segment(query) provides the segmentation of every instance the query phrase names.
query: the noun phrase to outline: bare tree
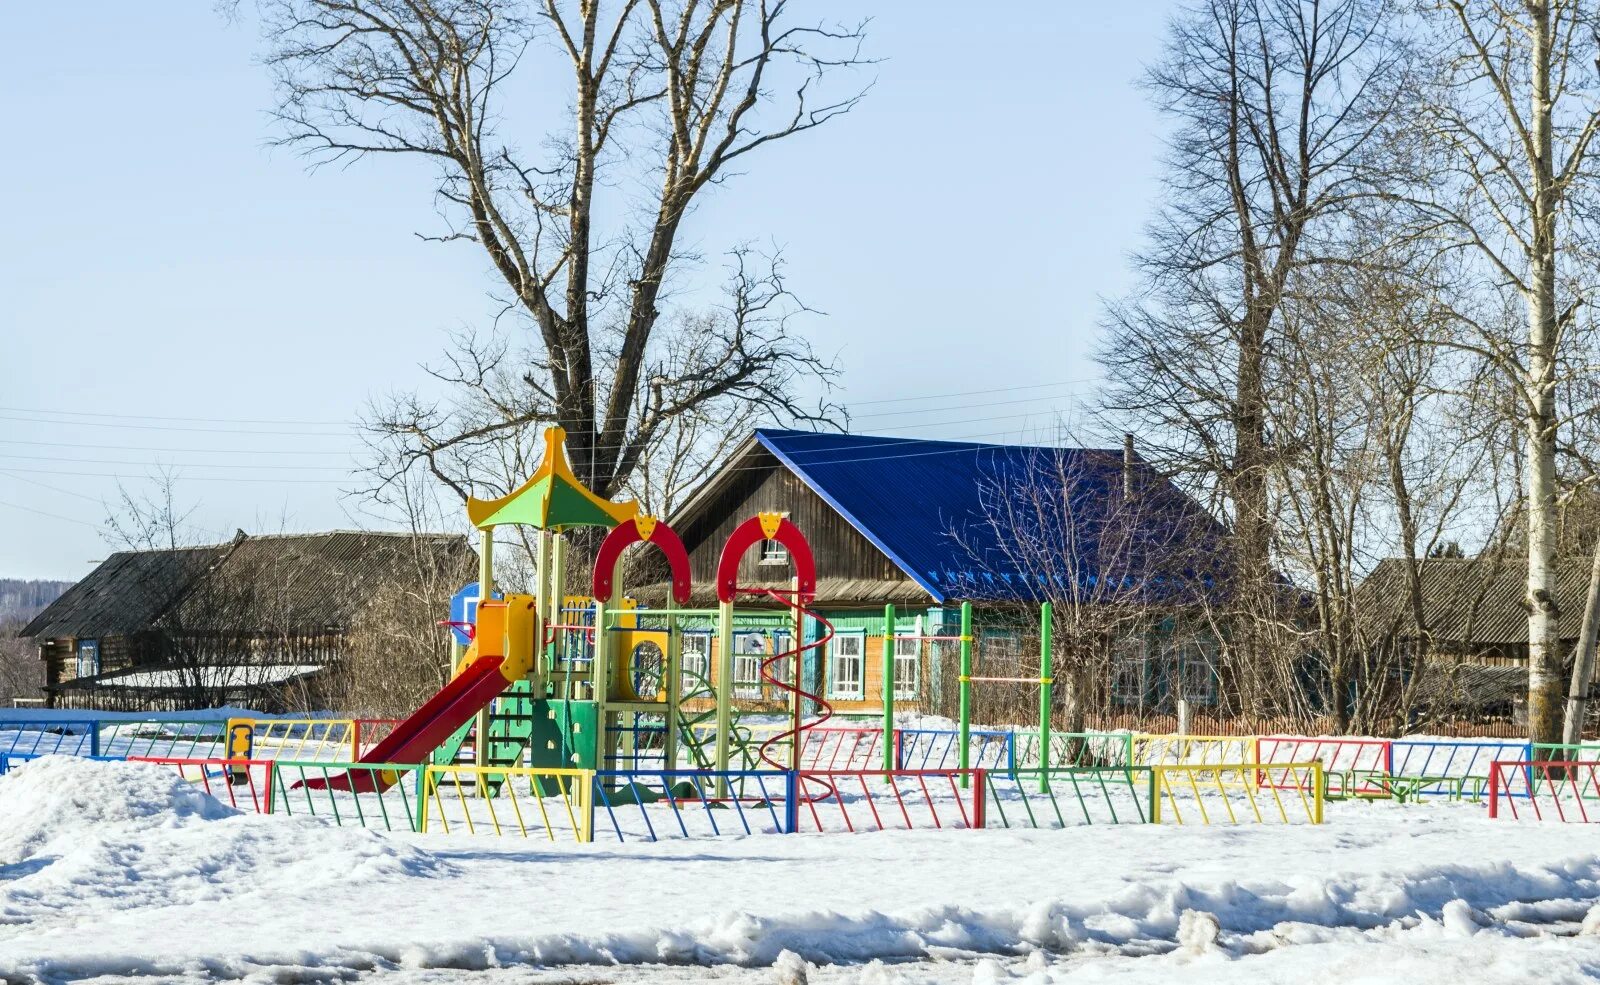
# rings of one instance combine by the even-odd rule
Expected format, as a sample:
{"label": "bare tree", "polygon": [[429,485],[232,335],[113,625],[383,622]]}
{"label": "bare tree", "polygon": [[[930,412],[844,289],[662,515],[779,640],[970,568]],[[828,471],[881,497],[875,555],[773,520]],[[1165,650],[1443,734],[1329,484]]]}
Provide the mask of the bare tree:
{"label": "bare tree", "polygon": [[1593,66],[1600,51],[1600,12],[1576,0],[1439,0],[1423,4],[1437,51],[1414,121],[1427,140],[1423,155],[1404,162],[1416,184],[1388,189],[1418,210],[1418,230],[1449,248],[1468,252],[1481,263],[1485,291],[1508,290],[1524,307],[1521,331],[1506,331],[1500,319],[1481,319],[1473,350],[1513,381],[1524,438],[1529,656],[1529,733],[1536,741],[1555,742],[1560,734],[1562,650],[1557,627],[1560,605],[1556,583],[1559,436],[1563,422],[1558,400],[1563,361],[1570,353],[1584,289],[1576,253],[1587,237],[1597,201],[1590,147],[1600,123],[1600,77]]}
{"label": "bare tree", "polygon": [[[1039,625],[1039,604],[1052,603],[1053,674],[1065,729],[1082,732],[1091,713],[1104,711],[1128,686],[1116,677],[1131,670],[1139,676],[1133,694],[1120,696],[1143,708],[1145,671],[1153,664],[1166,675],[1173,700],[1204,685],[1214,693],[1217,641],[1204,617],[1206,597],[1220,585],[1225,574],[1225,536],[1216,521],[1139,461],[1127,462],[1115,451],[1064,448],[1034,450],[1022,467],[978,468],[983,515],[973,529],[956,528],[951,533],[967,550],[975,570],[1011,587],[1022,599],[987,607],[1013,623],[1021,640]],[[983,714],[1032,717],[1028,688],[987,685],[995,693]],[[980,673],[1027,676],[1022,667],[980,666]],[[980,650],[979,658],[1025,660],[1020,645],[1015,654],[997,655]],[[1151,660],[1148,648],[1164,644],[1161,660]],[[982,584],[973,584],[974,596],[983,597]]]}
{"label": "bare tree", "polygon": [[[511,345],[504,336],[462,338],[436,373],[456,394],[446,407],[407,394],[378,409],[369,426],[402,439],[403,455],[378,467],[380,483],[402,468],[422,467],[463,498],[476,482],[495,486],[507,459],[526,454],[542,423],[565,427],[576,473],[603,496],[622,491],[649,450],[681,419],[749,403],[779,417],[817,423],[831,419],[831,408],[802,404],[795,377],[830,378],[832,367],[764,311],[788,298],[775,263],[755,270],[752,253],[735,248],[728,299],[714,320],[661,320],[694,257],[679,241],[693,206],[769,146],[824,125],[856,106],[864,90],[836,87],[834,75],[862,65],[863,26],[793,22],[785,0],[462,1],[421,4],[398,0],[262,0],[283,137],[319,165],[393,154],[431,163],[445,230],[433,240],[475,242],[495,273],[505,317],[532,332],[528,345]],[[513,135],[517,92],[564,75],[569,109],[533,154]]]}
{"label": "bare tree", "polygon": [[170,467],[161,467],[151,475],[152,491],[136,494],[119,480],[116,502],[103,504],[106,512],[102,537],[113,547],[124,550],[171,549],[198,543],[199,533],[189,522],[200,504],[182,502],[177,494],[182,474]]}
{"label": "bare tree", "polygon": [[1284,451],[1272,431],[1275,400],[1290,369],[1278,361],[1285,331],[1283,306],[1307,271],[1352,259],[1342,251],[1348,214],[1368,193],[1365,159],[1395,106],[1395,83],[1406,68],[1408,53],[1391,28],[1390,5],[1380,0],[1195,0],[1174,16],[1164,57],[1149,73],[1147,85],[1177,126],[1167,160],[1168,190],[1150,234],[1150,246],[1136,259],[1144,281],[1139,294],[1109,308],[1109,334],[1100,357],[1111,379],[1102,403],[1116,424],[1130,423],[1171,470],[1222,508],[1232,522],[1237,567],[1229,639],[1242,656],[1241,672],[1297,636],[1272,567],[1278,505],[1273,500],[1271,477]]}

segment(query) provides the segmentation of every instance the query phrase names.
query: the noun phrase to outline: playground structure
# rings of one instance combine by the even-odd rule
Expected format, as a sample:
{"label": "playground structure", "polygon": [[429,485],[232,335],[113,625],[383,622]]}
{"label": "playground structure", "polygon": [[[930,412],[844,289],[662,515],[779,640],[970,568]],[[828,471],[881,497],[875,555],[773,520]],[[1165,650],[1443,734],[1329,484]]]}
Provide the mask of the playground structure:
{"label": "playground structure", "polygon": [[[771,625],[774,611],[736,608],[739,599],[756,596],[781,605],[792,647],[762,660],[761,678],[789,694],[789,726],[763,738],[756,758],[774,769],[799,770],[805,732],[827,721],[828,703],[800,687],[800,654],[827,644],[826,622],[808,608],[816,592],[815,562],[803,533],[780,514],[758,514],[736,527],[723,548],[716,575],[716,609],[686,609],[691,587],[688,552],[670,525],[637,511],[636,503],[612,503],[593,494],[570,472],[561,429],[550,428],[541,465],[526,483],[500,500],[469,500],[466,512],[482,537],[477,603],[451,679],[444,688],[358,759],[358,764],[419,763],[453,767],[470,735],[474,766],[480,770],[515,768],[627,772],[639,764],[642,735],[659,736],[661,757],[668,766],[678,763],[678,743],[687,738],[702,766],[727,775],[736,737],[733,690],[734,631],[742,620]],[[683,720],[682,620],[715,618],[719,672],[713,675],[711,722]],[[537,553],[533,594],[498,594],[493,579],[494,531],[509,524],[537,530]],[[624,553],[638,543],[653,545],[668,563],[669,587],[663,607],[647,610],[621,595]],[[741,587],[736,576],[744,553],[763,540],[782,543],[795,569],[789,590]],[[588,598],[567,596],[567,533],[586,526],[608,530],[597,550]],[[340,776],[307,778],[306,785],[353,791],[382,790],[393,782],[389,770],[353,770]],[[712,748],[707,756],[692,725],[711,724]],[[645,641],[660,655],[655,668],[639,662]],[[821,714],[807,722],[803,717],[804,701],[814,702]],[[807,641],[811,621],[822,625],[825,633]],[[787,680],[773,673],[781,662],[790,669]],[[640,727],[646,717],[664,722],[657,728]],[[726,779],[718,779],[718,796],[726,794]]]}

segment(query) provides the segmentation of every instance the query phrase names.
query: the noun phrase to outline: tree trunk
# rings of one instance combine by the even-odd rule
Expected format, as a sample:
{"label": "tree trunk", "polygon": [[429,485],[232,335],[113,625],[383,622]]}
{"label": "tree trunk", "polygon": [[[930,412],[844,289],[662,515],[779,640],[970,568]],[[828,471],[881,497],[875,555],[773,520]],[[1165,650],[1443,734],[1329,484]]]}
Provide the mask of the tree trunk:
{"label": "tree trunk", "polygon": [[1580,743],[1586,711],[1586,698],[1594,667],[1597,637],[1600,632],[1600,537],[1596,538],[1583,618],[1575,655],[1563,732],[1563,744],[1574,745]]}
{"label": "tree trunk", "polygon": [[1534,208],[1528,291],[1529,343],[1526,395],[1528,571],[1526,604],[1528,609],[1528,729],[1533,742],[1557,742],[1561,723],[1560,683],[1562,663],[1556,578],[1556,475],[1555,354],[1557,337],[1555,249],[1556,190],[1552,164],[1550,77],[1551,69],[1549,3],[1530,3],[1533,26],[1530,123],[1537,159],[1531,162]]}

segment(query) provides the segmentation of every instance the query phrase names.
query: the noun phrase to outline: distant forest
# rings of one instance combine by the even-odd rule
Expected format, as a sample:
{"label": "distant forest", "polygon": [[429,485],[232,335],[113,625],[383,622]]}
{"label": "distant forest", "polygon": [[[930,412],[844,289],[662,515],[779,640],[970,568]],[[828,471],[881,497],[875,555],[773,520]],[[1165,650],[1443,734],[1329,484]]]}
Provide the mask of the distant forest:
{"label": "distant forest", "polygon": [[64,593],[74,583],[66,581],[0,579],[0,622],[30,619]]}

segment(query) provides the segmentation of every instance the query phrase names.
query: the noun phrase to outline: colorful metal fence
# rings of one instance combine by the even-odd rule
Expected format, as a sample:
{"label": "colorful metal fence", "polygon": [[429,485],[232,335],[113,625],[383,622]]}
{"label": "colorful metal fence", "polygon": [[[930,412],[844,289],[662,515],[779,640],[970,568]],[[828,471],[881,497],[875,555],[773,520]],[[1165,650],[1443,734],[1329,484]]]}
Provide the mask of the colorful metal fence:
{"label": "colorful metal fence", "polygon": [[[1314,824],[1323,823],[1324,795],[1322,765],[1318,761],[1291,764],[1247,762],[1222,764],[1172,764],[1152,766],[1151,819],[1153,823],[1199,824],[1226,823],[1291,823],[1302,820]],[[1275,775],[1273,783],[1262,783],[1262,775]]]}
{"label": "colorful metal fence", "polygon": [[1256,736],[1194,736],[1139,733],[1131,736],[1130,764],[1146,766],[1169,765],[1217,765],[1257,761]]}
{"label": "colorful metal fence", "polygon": [[[798,773],[798,803],[796,831],[869,831],[984,827],[987,771],[946,769],[942,770],[859,770]],[[970,789],[964,790],[958,784],[963,776],[971,780]]]}
{"label": "colorful metal fence", "polygon": [[446,766],[425,767],[419,831],[514,834],[527,838],[541,832],[550,841],[568,838],[578,842],[591,841],[593,771],[561,768]]}
{"label": "colorful metal fence", "polygon": [[255,758],[284,758],[288,760],[338,762],[359,760],[361,753],[361,730],[354,719],[301,718],[297,719],[229,719],[230,724],[249,723],[252,727],[252,738]]}
{"label": "colorful metal fence", "polygon": [[1528,742],[1513,740],[1407,740],[1392,741],[1392,766],[1387,772],[1391,778],[1401,778],[1402,785],[1415,797],[1443,796],[1455,799],[1475,796],[1488,781],[1493,763],[1497,761],[1529,761],[1534,759]]}
{"label": "colorful metal fence", "polygon": [[1151,795],[1151,767],[1093,766],[1083,767],[1022,768],[1010,773],[990,773],[987,819],[989,827],[1059,828],[1100,824],[1145,823],[1150,819],[1146,805]]}
{"label": "colorful metal fence", "polygon": [[1579,823],[1600,823],[1600,805],[1596,798],[1597,773],[1600,769],[1600,762],[1571,760],[1523,760],[1519,761],[1497,761],[1491,764],[1488,780],[1489,817]]}
{"label": "colorful metal fence", "polygon": [[592,830],[596,836],[609,835],[622,842],[631,839],[655,841],[671,838],[712,837],[731,834],[787,833],[794,830],[797,774],[783,771],[711,771],[683,770],[633,771],[596,771],[592,776],[592,799],[595,818]]}
{"label": "colorful metal fence", "polygon": [[172,768],[183,779],[201,787],[208,794],[236,809],[258,813],[272,813],[271,761],[249,759],[154,757],[128,757],[129,762],[144,762]]}
{"label": "colorful metal fence", "polygon": [[[897,729],[897,765],[899,769],[920,770],[960,768],[960,733],[955,730],[929,729]],[[967,767],[971,769],[1012,770],[1018,765],[1018,733],[1002,730],[971,730],[969,734]]]}
{"label": "colorful metal fence", "polygon": [[97,723],[89,720],[59,719],[22,719],[18,720],[0,720],[0,755],[19,755],[34,756],[56,754],[83,756],[101,756]]}
{"label": "colorful metal fence", "polygon": [[[1257,760],[1264,763],[1287,764],[1314,761],[1320,762],[1330,787],[1336,785],[1339,796],[1387,796],[1383,778],[1393,774],[1393,742],[1380,739],[1287,736],[1262,736],[1257,739]],[[1283,781],[1297,783],[1302,779],[1299,773],[1268,770],[1259,777],[1263,784],[1276,784]]]}
{"label": "colorful metal fence", "polygon": [[[337,825],[415,831],[421,830],[422,817],[424,766],[419,764],[332,763],[314,760],[302,761],[274,759],[270,773],[270,813],[294,816],[312,816],[330,819]],[[338,784],[328,782],[341,775],[366,776],[371,781],[347,784],[357,789],[335,789]]]}

